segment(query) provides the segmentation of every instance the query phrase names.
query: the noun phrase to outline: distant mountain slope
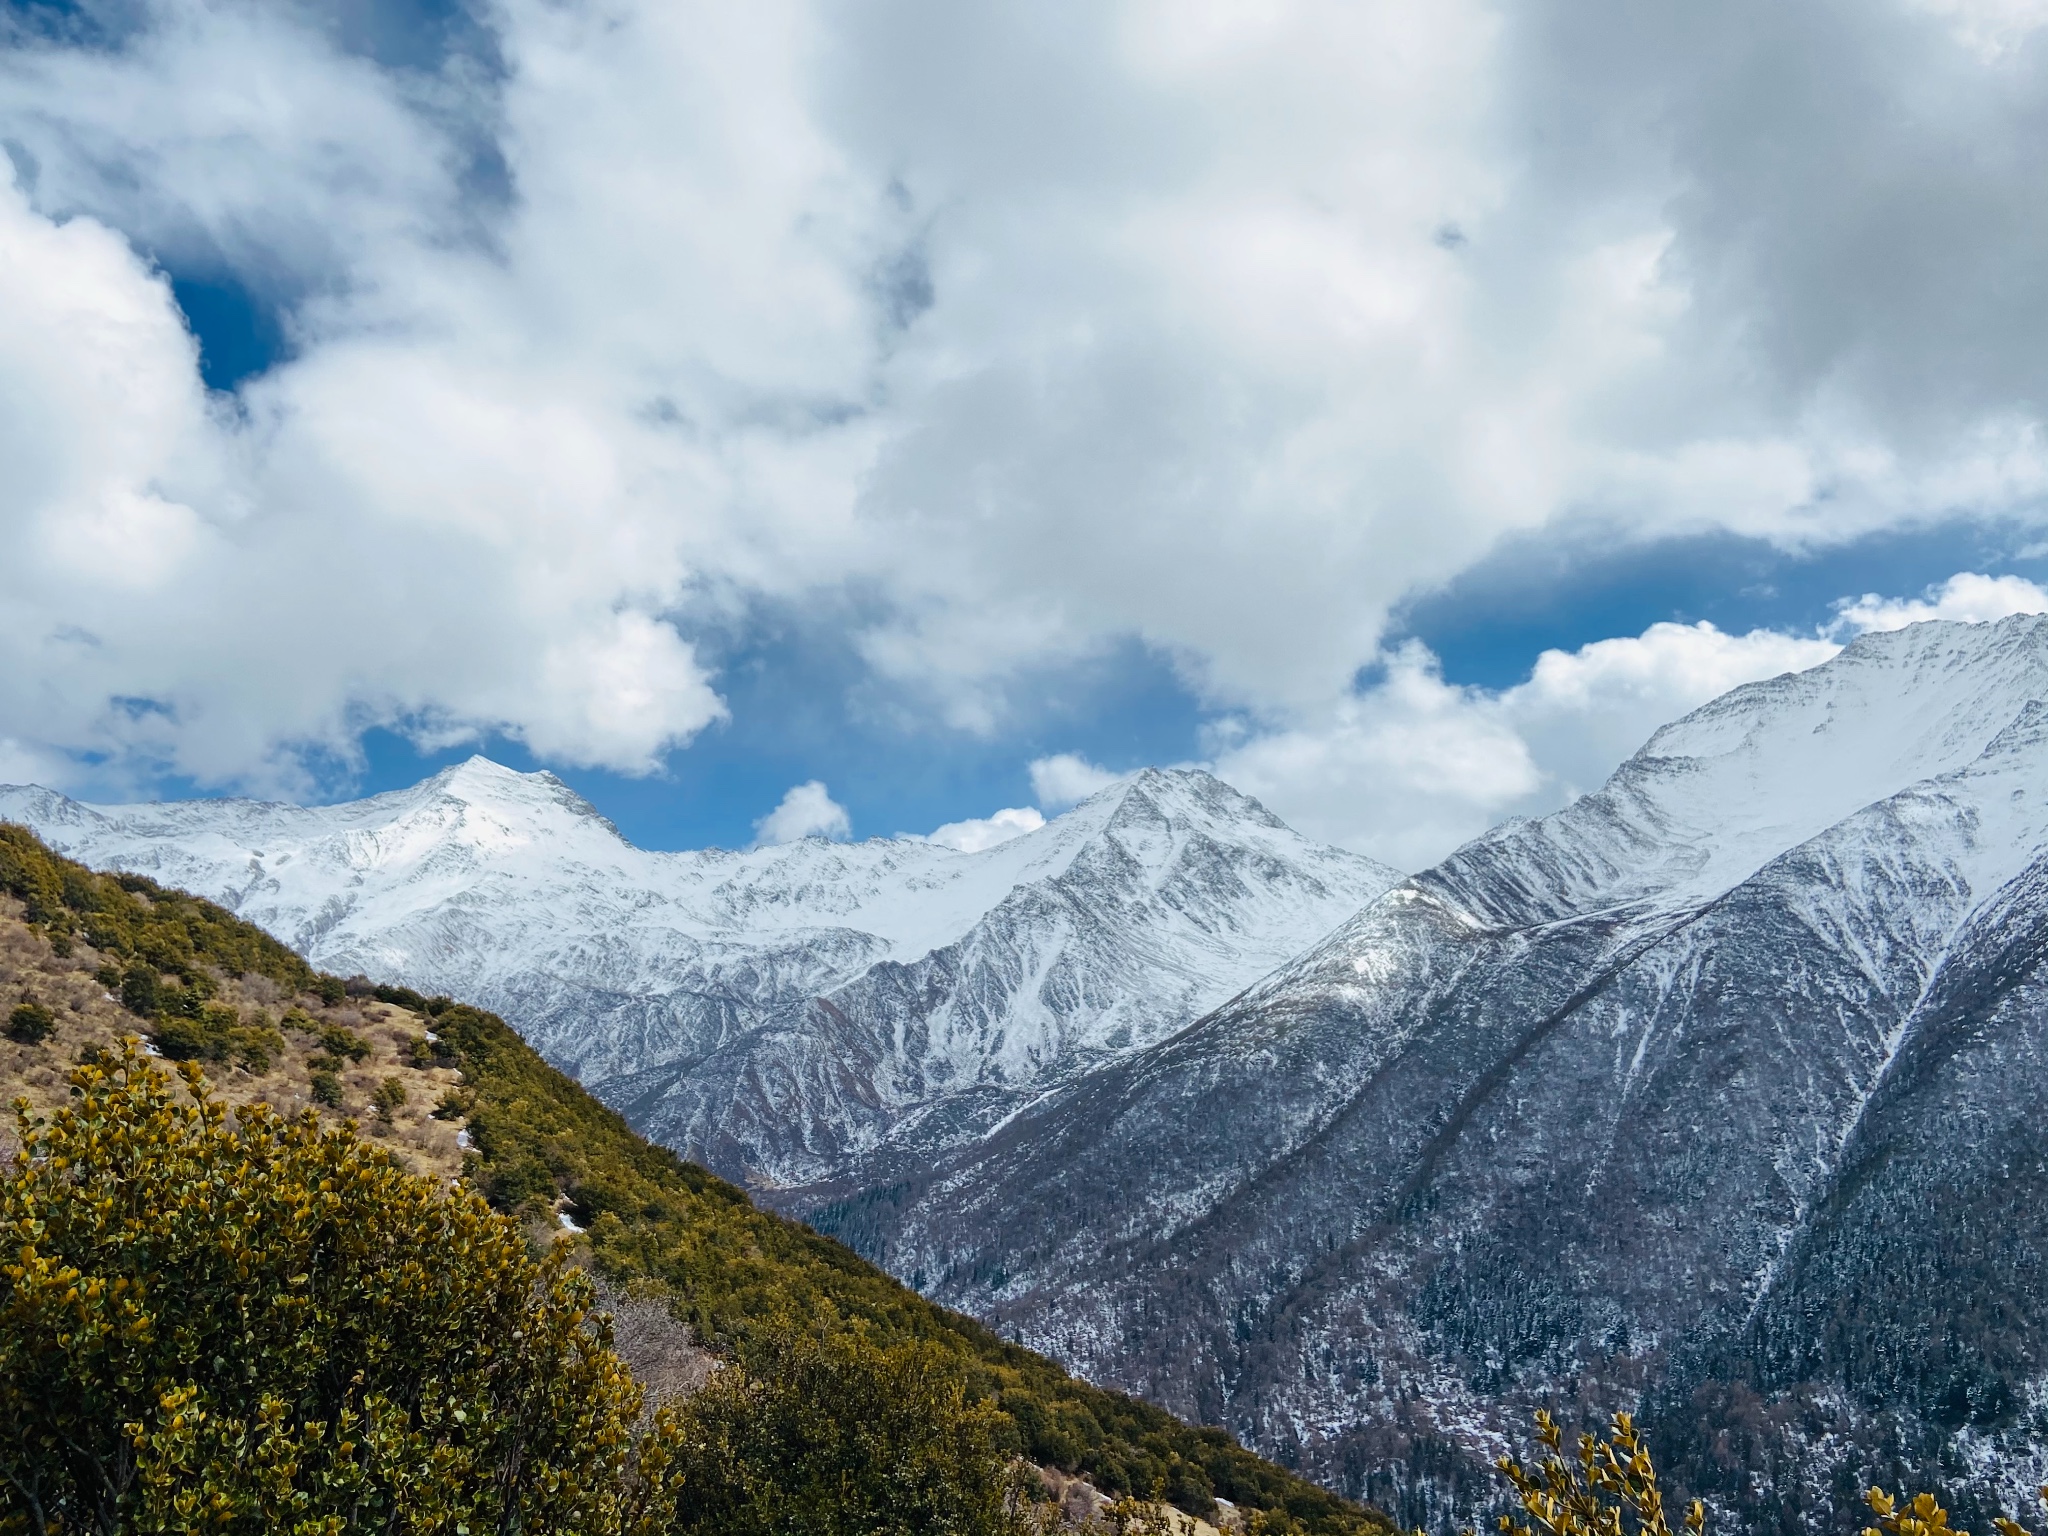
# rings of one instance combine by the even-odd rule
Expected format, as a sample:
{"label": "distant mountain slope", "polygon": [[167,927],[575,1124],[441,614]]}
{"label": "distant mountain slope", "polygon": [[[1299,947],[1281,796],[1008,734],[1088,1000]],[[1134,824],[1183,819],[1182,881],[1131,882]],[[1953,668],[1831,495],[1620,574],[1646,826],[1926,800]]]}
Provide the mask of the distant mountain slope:
{"label": "distant mountain slope", "polygon": [[1386,894],[1313,950],[1181,1033],[1050,1095],[922,1177],[813,1195],[813,1217],[901,1275],[1089,1373],[1236,1429],[1252,1444],[1414,1520],[1466,1514],[1476,1471],[1535,1403],[1647,1404],[1678,1482],[1715,1495],[1745,1529],[1847,1529],[1860,1481],[1939,1483],[1975,1506],[2016,1505],[2048,1466],[2048,1137],[2040,1113],[2048,1078],[2048,619],[1980,626],[1930,624],[1861,640],[1822,668],[1741,688],[1661,731],[1597,793],[1548,818],[1502,827]]}
{"label": "distant mountain slope", "polygon": [[[973,1391],[999,1406],[1022,1453],[1115,1492],[1163,1490],[1184,1509],[1214,1516],[1213,1497],[1287,1516],[1318,1536],[1362,1536],[1387,1529],[1383,1520],[1250,1455],[1219,1430],[1186,1426],[1157,1408],[1071,1379],[1057,1366],[920,1297],[835,1243],[753,1205],[742,1191],[642,1139],[489,1013],[448,999],[359,984],[353,996],[253,927],[215,907],[142,878],[97,876],[53,856],[23,829],[0,824],[0,1020],[0,1098],[42,1108],[65,1099],[64,1071],[84,1052],[139,1031],[167,1054],[197,1055],[230,1105],[262,1100],[284,1111],[359,1118],[368,1135],[419,1170],[470,1178],[499,1208],[519,1212],[545,1231],[574,1230],[579,1261],[646,1299],[630,1303],[640,1358],[732,1344],[757,1319],[786,1313],[826,1332],[860,1326],[882,1341],[927,1339],[956,1361]],[[12,1028],[12,1012],[26,1002],[47,1014],[37,1031]],[[373,1112],[378,1087],[406,1089]]]}
{"label": "distant mountain slope", "polygon": [[1303,840],[1255,803],[1201,772],[1147,770],[1101,793],[1038,831],[975,854],[904,838],[664,855],[637,849],[552,775],[519,775],[478,757],[410,789],[320,810],[236,800],[96,808],[35,788],[0,788],[0,810],[96,868],[135,871],[206,894],[329,969],[478,999],[516,1021],[529,1040],[663,1140],[731,1174],[775,1183],[840,1176],[930,1157],[1079,1071],[1165,1037],[1300,951],[1400,877],[1370,860]]}

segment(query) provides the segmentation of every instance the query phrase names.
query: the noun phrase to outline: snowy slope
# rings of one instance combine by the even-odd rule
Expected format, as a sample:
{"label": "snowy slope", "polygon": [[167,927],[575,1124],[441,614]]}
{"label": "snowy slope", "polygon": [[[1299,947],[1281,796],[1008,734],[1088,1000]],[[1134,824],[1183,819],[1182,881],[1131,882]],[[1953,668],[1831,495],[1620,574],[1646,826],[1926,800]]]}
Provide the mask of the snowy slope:
{"label": "snowy slope", "polygon": [[1146,771],[1106,790],[1035,832],[972,854],[906,838],[668,854],[638,850],[560,781],[474,758],[412,788],[325,809],[231,800],[96,808],[35,788],[0,788],[0,817],[26,822],[68,855],[206,894],[282,938],[323,967],[467,997],[497,1008],[553,1059],[629,1105],[642,1124],[732,1173],[774,1180],[827,1175],[913,1119],[923,1143],[943,1142],[1000,1113],[999,1104],[1170,1033],[1302,949],[1399,877],[1369,860],[1302,840],[1254,802],[1200,772]]}
{"label": "snowy slope", "polygon": [[2037,1109],[2048,1090],[2048,618],[1933,625],[1862,639],[1825,667],[1739,689],[1659,732],[1601,791],[1546,819],[1504,826],[1388,892],[1322,943],[1184,1031],[1061,1088],[924,1174],[870,1194],[834,1188],[794,1204],[929,1290],[1093,1376],[1233,1427],[1255,1444],[1416,1521],[1472,1520],[1490,1457],[1543,1402],[1639,1407],[1672,1426],[1664,1451],[1680,1481],[1721,1498],[1738,1529],[1809,1531],[1852,1521],[1836,1490],[1899,1473],[1898,1455],[1953,1492],[2016,1500],[2048,1458],[2048,1427],[2027,1405],[2048,1399],[2048,1135]]}

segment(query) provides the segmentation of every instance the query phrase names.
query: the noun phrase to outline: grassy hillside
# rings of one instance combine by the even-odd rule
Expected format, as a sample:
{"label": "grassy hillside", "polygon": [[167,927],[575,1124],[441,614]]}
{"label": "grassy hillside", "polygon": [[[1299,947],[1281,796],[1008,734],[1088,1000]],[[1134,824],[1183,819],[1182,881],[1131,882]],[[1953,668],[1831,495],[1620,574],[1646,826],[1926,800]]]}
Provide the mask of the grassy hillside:
{"label": "grassy hillside", "polygon": [[1159,1494],[1184,1509],[1208,1515],[1217,1496],[1316,1533],[1382,1530],[1381,1519],[1245,1451],[1222,1430],[1193,1428],[1151,1405],[1071,1379],[1057,1365],[925,1300],[838,1244],[754,1206],[741,1190],[643,1140],[616,1114],[544,1062],[498,1017],[460,1004],[318,975],[284,946],[211,904],[133,876],[100,876],[53,854],[24,829],[0,824],[0,1081],[0,1097],[54,1103],[65,1064],[131,1030],[148,1035],[164,1055],[201,1059],[229,1102],[263,1101],[357,1118],[417,1166],[469,1177],[500,1207],[551,1221],[558,1212],[583,1229],[589,1262],[613,1286],[664,1297],[676,1317],[716,1349],[743,1348],[753,1327],[796,1316],[828,1327],[860,1327],[883,1342],[923,1338],[952,1353],[977,1389],[999,1405],[1023,1454],[1116,1493]]}

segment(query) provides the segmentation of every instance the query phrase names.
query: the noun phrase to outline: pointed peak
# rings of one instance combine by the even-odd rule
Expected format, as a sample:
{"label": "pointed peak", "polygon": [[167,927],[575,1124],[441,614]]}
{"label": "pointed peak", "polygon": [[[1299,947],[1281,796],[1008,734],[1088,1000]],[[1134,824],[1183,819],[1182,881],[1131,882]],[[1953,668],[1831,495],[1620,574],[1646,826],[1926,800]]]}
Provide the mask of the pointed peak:
{"label": "pointed peak", "polygon": [[478,753],[433,775],[428,782],[449,783],[474,780],[486,781],[531,780],[553,775],[523,774]]}
{"label": "pointed peak", "polygon": [[461,762],[442,769],[408,793],[416,796],[425,793],[460,801],[466,804],[529,813],[540,807],[555,806],[579,819],[597,823],[624,842],[616,826],[588,801],[552,771],[520,772],[478,753]]}
{"label": "pointed peak", "polygon": [[1163,815],[1189,814],[1235,821],[1250,821],[1275,828],[1285,824],[1258,801],[1200,766],[1147,767],[1132,772],[1083,803],[1115,805],[1117,814],[1143,806]]}

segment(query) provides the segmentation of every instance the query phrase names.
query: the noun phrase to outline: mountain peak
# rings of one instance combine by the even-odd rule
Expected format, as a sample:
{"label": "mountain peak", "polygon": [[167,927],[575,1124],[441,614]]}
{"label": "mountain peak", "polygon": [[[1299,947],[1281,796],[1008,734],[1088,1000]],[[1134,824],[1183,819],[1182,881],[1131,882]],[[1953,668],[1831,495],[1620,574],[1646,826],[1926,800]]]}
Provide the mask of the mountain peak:
{"label": "mountain peak", "polygon": [[1187,816],[1208,820],[1221,819],[1236,823],[1253,823],[1267,828],[1285,830],[1285,824],[1258,801],[1200,766],[1154,767],[1147,766],[1133,772],[1100,791],[1082,804],[1115,804],[1119,815],[1140,804],[1170,819]]}
{"label": "mountain peak", "polygon": [[551,771],[520,772],[478,753],[444,769],[410,789],[395,792],[393,797],[418,803],[444,798],[502,815],[525,819],[554,810],[565,812],[577,822],[593,824],[621,843],[627,842],[617,827],[592,804]]}
{"label": "mountain peak", "polygon": [[1969,764],[2048,692],[2048,616],[2021,615],[1985,625],[1933,621],[1863,637],[1820,666],[1740,686],[1662,728],[1597,791],[1540,820],[1495,829],[1457,851],[1427,876],[1490,921],[1520,920],[1540,911],[1557,917],[1645,899],[1670,907],[1696,904],[1736,884],[1779,855],[1868,806]]}

